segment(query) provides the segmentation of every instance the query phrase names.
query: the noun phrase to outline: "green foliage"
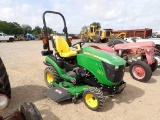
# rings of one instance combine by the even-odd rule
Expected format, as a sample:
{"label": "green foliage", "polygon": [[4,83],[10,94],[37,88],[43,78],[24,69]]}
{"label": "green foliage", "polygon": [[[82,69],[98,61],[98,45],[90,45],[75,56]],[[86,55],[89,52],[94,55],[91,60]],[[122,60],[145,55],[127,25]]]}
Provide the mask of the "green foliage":
{"label": "green foliage", "polygon": [[[32,27],[30,25],[24,24],[22,26],[16,22],[11,22],[1,21],[0,19],[0,32],[3,32],[7,34],[12,34],[17,35],[29,33],[32,34],[40,34],[42,29],[41,27],[37,26],[36,25],[34,29],[32,29]],[[53,32],[52,28],[47,27],[48,33],[49,34],[53,33]]]}
{"label": "green foliage", "polygon": [[81,30],[82,31],[83,31],[88,28],[86,25],[82,27]]}
{"label": "green foliage", "polygon": [[8,23],[5,21],[0,21],[0,31],[1,31],[7,34],[21,34],[22,33],[22,29],[20,25],[18,23],[14,22],[8,22]]}
{"label": "green foliage", "polygon": [[12,30],[10,34],[14,33],[15,34],[22,34],[22,29],[20,25],[18,23],[14,22],[13,23]]}
{"label": "green foliage", "polygon": [[47,27],[48,34],[54,33],[53,32],[52,28]]}
{"label": "green foliage", "polygon": [[42,28],[38,26],[34,26],[36,27],[32,30],[32,34],[41,34]]}
{"label": "green foliage", "polygon": [[32,31],[32,27],[28,25],[24,24],[22,25],[23,33],[24,34],[33,32]]}
{"label": "green foliage", "polygon": [[94,22],[91,24],[89,25],[98,26],[99,30],[101,27],[101,26],[99,22]]}

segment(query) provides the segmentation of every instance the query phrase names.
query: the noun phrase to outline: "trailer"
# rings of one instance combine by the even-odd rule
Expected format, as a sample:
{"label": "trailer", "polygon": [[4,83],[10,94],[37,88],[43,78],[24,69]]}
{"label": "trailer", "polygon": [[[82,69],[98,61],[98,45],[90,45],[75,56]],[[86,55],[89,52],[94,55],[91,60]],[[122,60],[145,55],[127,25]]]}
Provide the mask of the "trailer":
{"label": "trailer", "polygon": [[112,30],[112,34],[118,34],[123,32],[126,33],[126,37],[128,38],[129,37],[139,37],[144,38],[142,39],[148,38],[152,36],[152,29],[148,28],[144,28],[146,29],[140,29],[126,30]]}

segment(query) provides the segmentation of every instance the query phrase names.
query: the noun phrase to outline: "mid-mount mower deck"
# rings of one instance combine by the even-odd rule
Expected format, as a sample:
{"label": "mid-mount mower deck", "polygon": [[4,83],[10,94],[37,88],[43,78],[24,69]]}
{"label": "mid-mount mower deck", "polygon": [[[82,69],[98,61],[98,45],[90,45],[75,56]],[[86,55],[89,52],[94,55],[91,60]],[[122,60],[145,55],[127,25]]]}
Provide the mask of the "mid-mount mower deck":
{"label": "mid-mount mower deck", "polygon": [[[96,49],[92,47],[81,47],[85,44],[83,42],[79,42],[73,45],[72,46],[68,39],[68,34],[65,19],[61,13],[52,11],[46,11],[43,13],[44,33],[45,35],[43,41],[43,47],[46,51],[42,51],[42,56],[46,56],[44,64],[48,66],[44,72],[44,78],[46,83],[49,88],[44,94],[55,101],[58,102],[69,99],[72,99],[72,102],[75,102],[77,97],[83,96],[83,100],[85,104],[89,109],[97,111],[101,109],[105,100],[105,96],[109,95],[110,96],[122,92],[126,85],[126,84],[123,80],[125,66],[126,62],[121,58],[116,55],[100,50]],[[64,23],[64,27],[63,31],[66,35],[66,39],[62,38],[56,38],[55,40],[51,40],[55,53],[50,49],[49,43],[46,23],[45,18],[45,13],[51,13],[60,15],[62,18]],[[75,48],[78,50],[70,50],[70,46]]]}

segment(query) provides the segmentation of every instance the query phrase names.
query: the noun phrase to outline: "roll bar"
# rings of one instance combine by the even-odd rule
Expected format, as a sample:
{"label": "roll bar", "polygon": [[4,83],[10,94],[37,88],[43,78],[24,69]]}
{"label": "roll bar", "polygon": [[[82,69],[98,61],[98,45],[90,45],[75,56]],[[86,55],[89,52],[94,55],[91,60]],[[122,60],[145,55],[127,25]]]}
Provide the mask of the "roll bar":
{"label": "roll bar", "polygon": [[69,42],[68,37],[68,33],[65,19],[63,15],[61,13],[53,11],[45,11],[43,14],[43,19],[42,17],[44,26],[43,28],[46,40],[44,44],[44,40],[43,42],[44,46],[44,49],[47,49],[47,47],[49,52],[50,50],[48,35],[47,27],[45,17],[46,13],[58,14],[59,15],[62,17],[64,24],[63,32],[64,32],[66,36],[66,40],[69,46],[71,47],[71,42]]}

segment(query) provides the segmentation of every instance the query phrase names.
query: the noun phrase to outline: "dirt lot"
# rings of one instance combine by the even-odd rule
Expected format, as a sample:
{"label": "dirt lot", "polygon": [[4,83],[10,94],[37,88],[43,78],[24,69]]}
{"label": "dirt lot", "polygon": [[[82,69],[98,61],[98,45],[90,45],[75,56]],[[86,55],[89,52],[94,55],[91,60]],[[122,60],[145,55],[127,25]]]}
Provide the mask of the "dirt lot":
{"label": "dirt lot", "polygon": [[143,83],[133,80],[128,72],[125,73],[124,79],[127,83],[127,86],[121,94],[117,95],[113,98],[108,98],[105,103],[104,108],[99,112],[95,112],[88,109],[84,104],[81,97],[76,104],[72,103],[70,101],[66,101],[59,104],[45,97],[43,93],[47,88],[45,84],[43,74],[45,67],[43,63],[44,58],[41,54],[42,49],[43,49],[42,45],[42,41],[24,41],[22,42],[15,42],[11,43],[3,42],[0,43],[0,55],[6,67],[10,80],[12,88],[12,98],[9,107],[4,111],[0,113],[0,114],[5,116],[13,112],[13,110],[18,108],[23,103],[28,101],[32,101],[36,105],[40,112],[44,120],[91,120],[89,119],[96,120],[160,120],[160,68],[154,72],[152,77],[150,81],[146,83]]}

